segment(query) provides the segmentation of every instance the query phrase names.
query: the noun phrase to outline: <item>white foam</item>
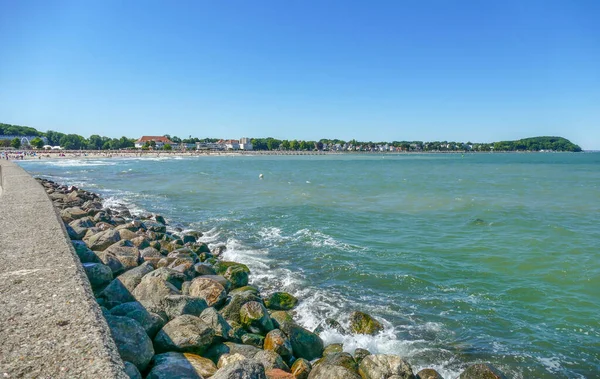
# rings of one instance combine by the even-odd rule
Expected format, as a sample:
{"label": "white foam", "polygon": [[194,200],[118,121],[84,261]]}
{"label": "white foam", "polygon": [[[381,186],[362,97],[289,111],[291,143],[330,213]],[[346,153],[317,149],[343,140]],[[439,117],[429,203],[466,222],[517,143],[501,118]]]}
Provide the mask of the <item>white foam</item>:
{"label": "white foam", "polygon": [[98,160],[76,159],[60,159],[62,160],[50,161],[44,161],[43,163],[50,166],[65,167],[77,167],[98,166],[112,166],[117,164],[117,162],[105,160]]}

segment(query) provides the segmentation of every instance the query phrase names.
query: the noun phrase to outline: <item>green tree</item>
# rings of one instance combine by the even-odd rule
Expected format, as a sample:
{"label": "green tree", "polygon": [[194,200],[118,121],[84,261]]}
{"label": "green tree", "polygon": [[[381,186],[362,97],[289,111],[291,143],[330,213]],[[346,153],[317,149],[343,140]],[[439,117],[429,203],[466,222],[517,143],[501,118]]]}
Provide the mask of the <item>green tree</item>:
{"label": "green tree", "polygon": [[19,138],[15,137],[16,138],[12,139],[10,144],[13,148],[18,149],[21,147],[21,140]]}
{"label": "green tree", "polygon": [[39,149],[43,148],[44,144],[44,142],[41,138],[37,137],[30,141],[30,144],[37,149]]}
{"label": "green tree", "polygon": [[163,150],[170,151],[172,150],[172,146],[169,144],[164,144],[163,146]]}

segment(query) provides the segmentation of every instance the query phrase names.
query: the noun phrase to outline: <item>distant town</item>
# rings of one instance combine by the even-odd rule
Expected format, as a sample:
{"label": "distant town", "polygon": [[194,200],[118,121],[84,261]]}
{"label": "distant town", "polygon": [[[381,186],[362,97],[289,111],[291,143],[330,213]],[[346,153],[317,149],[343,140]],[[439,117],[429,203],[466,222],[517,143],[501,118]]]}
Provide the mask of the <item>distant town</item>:
{"label": "distant town", "polygon": [[281,140],[273,138],[255,138],[225,139],[207,138],[201,139],[190,136],[182,139],[176,136],[165,135],[161,136],[142,136],[136,139],[123,136],[119,139],[93,135],[88,138],[75,134],[66,134],[54,131],[41,132],[31,127],[0,123],[0,149],[9,150],[45,149],[50,150],[121,150],[166,151],[180,150],[185,151],[197,150],[216,151],[320,151],[343,152],[453,152],[532,151],[563,151],[578,152],[582,151],[579,146],[562,137],[535,137],[511,141],[503,141],[488,143],[482,143],[447,141],[435,141],[431,142],[415,141],[369,142],[353,140],[347,141],[336,139],[322,139],[318,141],[292,140]]}

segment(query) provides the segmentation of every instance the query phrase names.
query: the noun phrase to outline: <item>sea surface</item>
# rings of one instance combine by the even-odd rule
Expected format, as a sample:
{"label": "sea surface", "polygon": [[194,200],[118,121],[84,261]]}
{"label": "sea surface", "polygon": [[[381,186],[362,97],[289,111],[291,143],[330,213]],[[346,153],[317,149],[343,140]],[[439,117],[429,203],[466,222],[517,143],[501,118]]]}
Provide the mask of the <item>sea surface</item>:
{"label": "sea surface", "polygon": [[489,361],[514,378],[600,378],[600,153],[540,153],[536,154],[356,154],[321,156],[216,156],[212,157],[33,161],[18,162],[32,174],[100,193],[108,204],[125,203],[135,211],[164,214],[173,227],[200,230],[210,245],[227,244],[225,259],[246,263],[252,270],[251,283],[260,286],[264,293],[285,290],[301,298],[295,318],[311,330],[328,316],[346,324],[351,310],[367,311],[383,321],[386,330],[378,336],[345,336],[329,331],[322,336],[327,343],[343,342],[346,352],[361,347],[374,352],[400,354],[417,370],[428,367],[437,369],[445,378],[456,378],[469,363]]}

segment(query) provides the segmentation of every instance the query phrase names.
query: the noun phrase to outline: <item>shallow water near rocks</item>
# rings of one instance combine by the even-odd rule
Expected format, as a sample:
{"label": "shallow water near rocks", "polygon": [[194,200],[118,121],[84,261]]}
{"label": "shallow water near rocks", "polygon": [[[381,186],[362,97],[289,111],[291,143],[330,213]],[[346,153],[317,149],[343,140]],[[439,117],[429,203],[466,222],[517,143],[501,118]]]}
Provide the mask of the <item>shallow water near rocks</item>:
{"label": "shallow water near rocks", "polygon": [[386,331],[376,336],[344,336],[329,330],[322,335],[326,343],[343,342],[346,352],[360,346],[374,352],[400,354],[416,369],[434,367],[447,378],[456,378],[469,363],[490,361],[512,378],[592,378],[600,376],[600,265],[598,245],[600,238],[600,154],[580,154],[449,154],[294,156],[225,156],[186,158],[26,161],[18,163],[32,174],[97,192],[109,203],[122,202],[138,212],[146,211],[164,214],[173,226],[204,231],[203,240],[213,245],[227,243],[226,259],[246,263],[252,271],[251,282],[270,292],[283,289],[301,298],[294,317],[311,331],[327,316],[345,323],[350,312],[356,309],[371,313],[383,321]]}

